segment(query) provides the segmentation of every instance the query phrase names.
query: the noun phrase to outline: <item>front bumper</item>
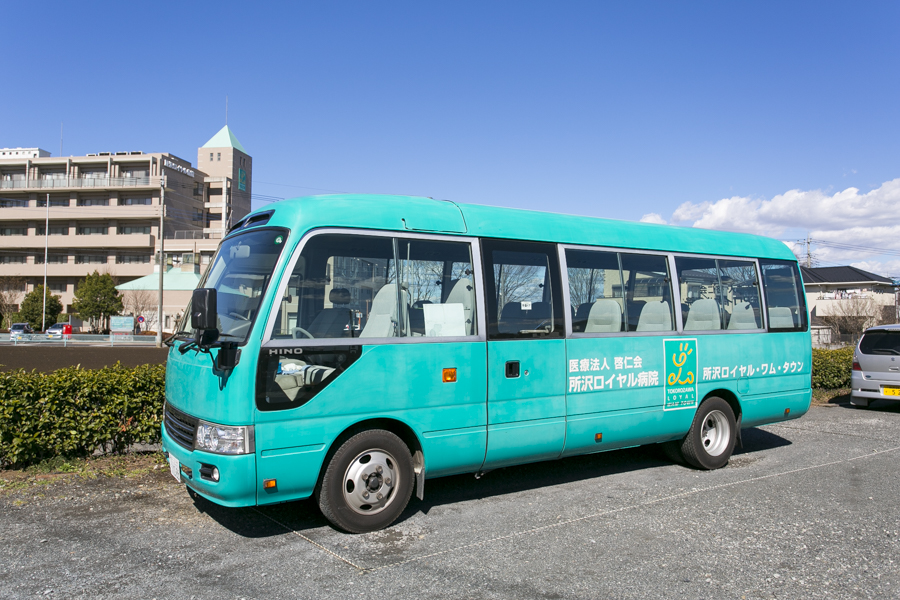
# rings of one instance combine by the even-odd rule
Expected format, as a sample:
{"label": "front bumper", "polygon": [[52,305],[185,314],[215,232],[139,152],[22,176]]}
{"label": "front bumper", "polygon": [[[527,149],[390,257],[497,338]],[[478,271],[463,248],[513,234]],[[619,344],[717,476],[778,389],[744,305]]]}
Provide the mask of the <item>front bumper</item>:
{"label": "front bumper", "polygon": [[[162,430],[162,448],[164,452],[177,458],[181,465],[181,481],[195,492],[220,505],[231,507],[253,506],[257,504],[256,489],[256,465],[255,454],[231,455],[215,454],[203,451],[186,449],[169,436],[163,423]],[[219,473],[219,481],[214,481],[202,478],[200,470],[203,465],[210,465],[216,467]]]}

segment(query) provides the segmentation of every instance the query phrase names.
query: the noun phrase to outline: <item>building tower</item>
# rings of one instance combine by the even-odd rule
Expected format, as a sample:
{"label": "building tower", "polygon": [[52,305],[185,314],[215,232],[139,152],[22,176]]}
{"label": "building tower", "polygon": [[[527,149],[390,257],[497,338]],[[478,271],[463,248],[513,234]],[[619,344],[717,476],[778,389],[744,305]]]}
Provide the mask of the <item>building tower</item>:
{"label": "building tower", "polygon": [[235,222],[251,211],[252,160],[229,127],[226,125],[198,150],[198,169],[206,173],[209,212],[207,216],[206,232],[222,234]]}

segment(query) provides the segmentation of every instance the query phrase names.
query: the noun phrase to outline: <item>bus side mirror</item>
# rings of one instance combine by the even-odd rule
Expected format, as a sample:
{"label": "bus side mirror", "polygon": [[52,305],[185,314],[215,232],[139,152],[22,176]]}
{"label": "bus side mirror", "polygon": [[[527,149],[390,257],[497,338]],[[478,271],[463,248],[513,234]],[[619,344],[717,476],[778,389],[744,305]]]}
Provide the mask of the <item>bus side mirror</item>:
{"label": "bus side mirror", "polygon": [[202,332],[217,329],[217,291],[213,288],[200,288],[193,291],[191,307],[191,328]]}

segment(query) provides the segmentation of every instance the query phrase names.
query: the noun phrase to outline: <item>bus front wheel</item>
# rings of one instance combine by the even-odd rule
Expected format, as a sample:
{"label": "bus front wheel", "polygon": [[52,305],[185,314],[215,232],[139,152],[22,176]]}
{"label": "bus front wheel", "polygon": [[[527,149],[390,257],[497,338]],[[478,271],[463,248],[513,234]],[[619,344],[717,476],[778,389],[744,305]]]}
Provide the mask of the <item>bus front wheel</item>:
{"label": "bus front wheel", "polygon": [[724,399],[717,397],[710,397],[703,402],[698,409],[688,433],[681,445],[681,454],[687,463],[697,468],[709,470],[723,467],[729,460],[734,448],[737,434],[736,421],[732,408]]}
{"label": "bus front wheel", "polygon": [[410,499],[413,488],[414,476],[412,457],[408,448],[398,436],[386,430],[367,430],[352,436],[342,444],[329,462],[316,495],[319,507],[323,515],[335,526],[350,533],[364,533],[378,530],[388,526],[401,514]]}

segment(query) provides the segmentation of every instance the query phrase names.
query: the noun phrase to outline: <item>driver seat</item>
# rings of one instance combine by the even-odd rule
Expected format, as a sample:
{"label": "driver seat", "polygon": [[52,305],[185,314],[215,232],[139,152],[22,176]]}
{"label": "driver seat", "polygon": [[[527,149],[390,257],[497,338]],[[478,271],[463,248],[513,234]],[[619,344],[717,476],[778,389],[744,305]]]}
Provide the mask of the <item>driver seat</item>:
{"label": "driver seat", "polygon": [[[333,288],[329,294],[329,300],[334,306],[330,308],[326,308],[319,312],[306,330],[316,339],[327,338],[337,338],[344,337],[345,327],[351,322],[352,312],[348,306],[352,300],[350,291],[344,288]],[[302,333],[295,330],[295,337],[305,337]]]}

